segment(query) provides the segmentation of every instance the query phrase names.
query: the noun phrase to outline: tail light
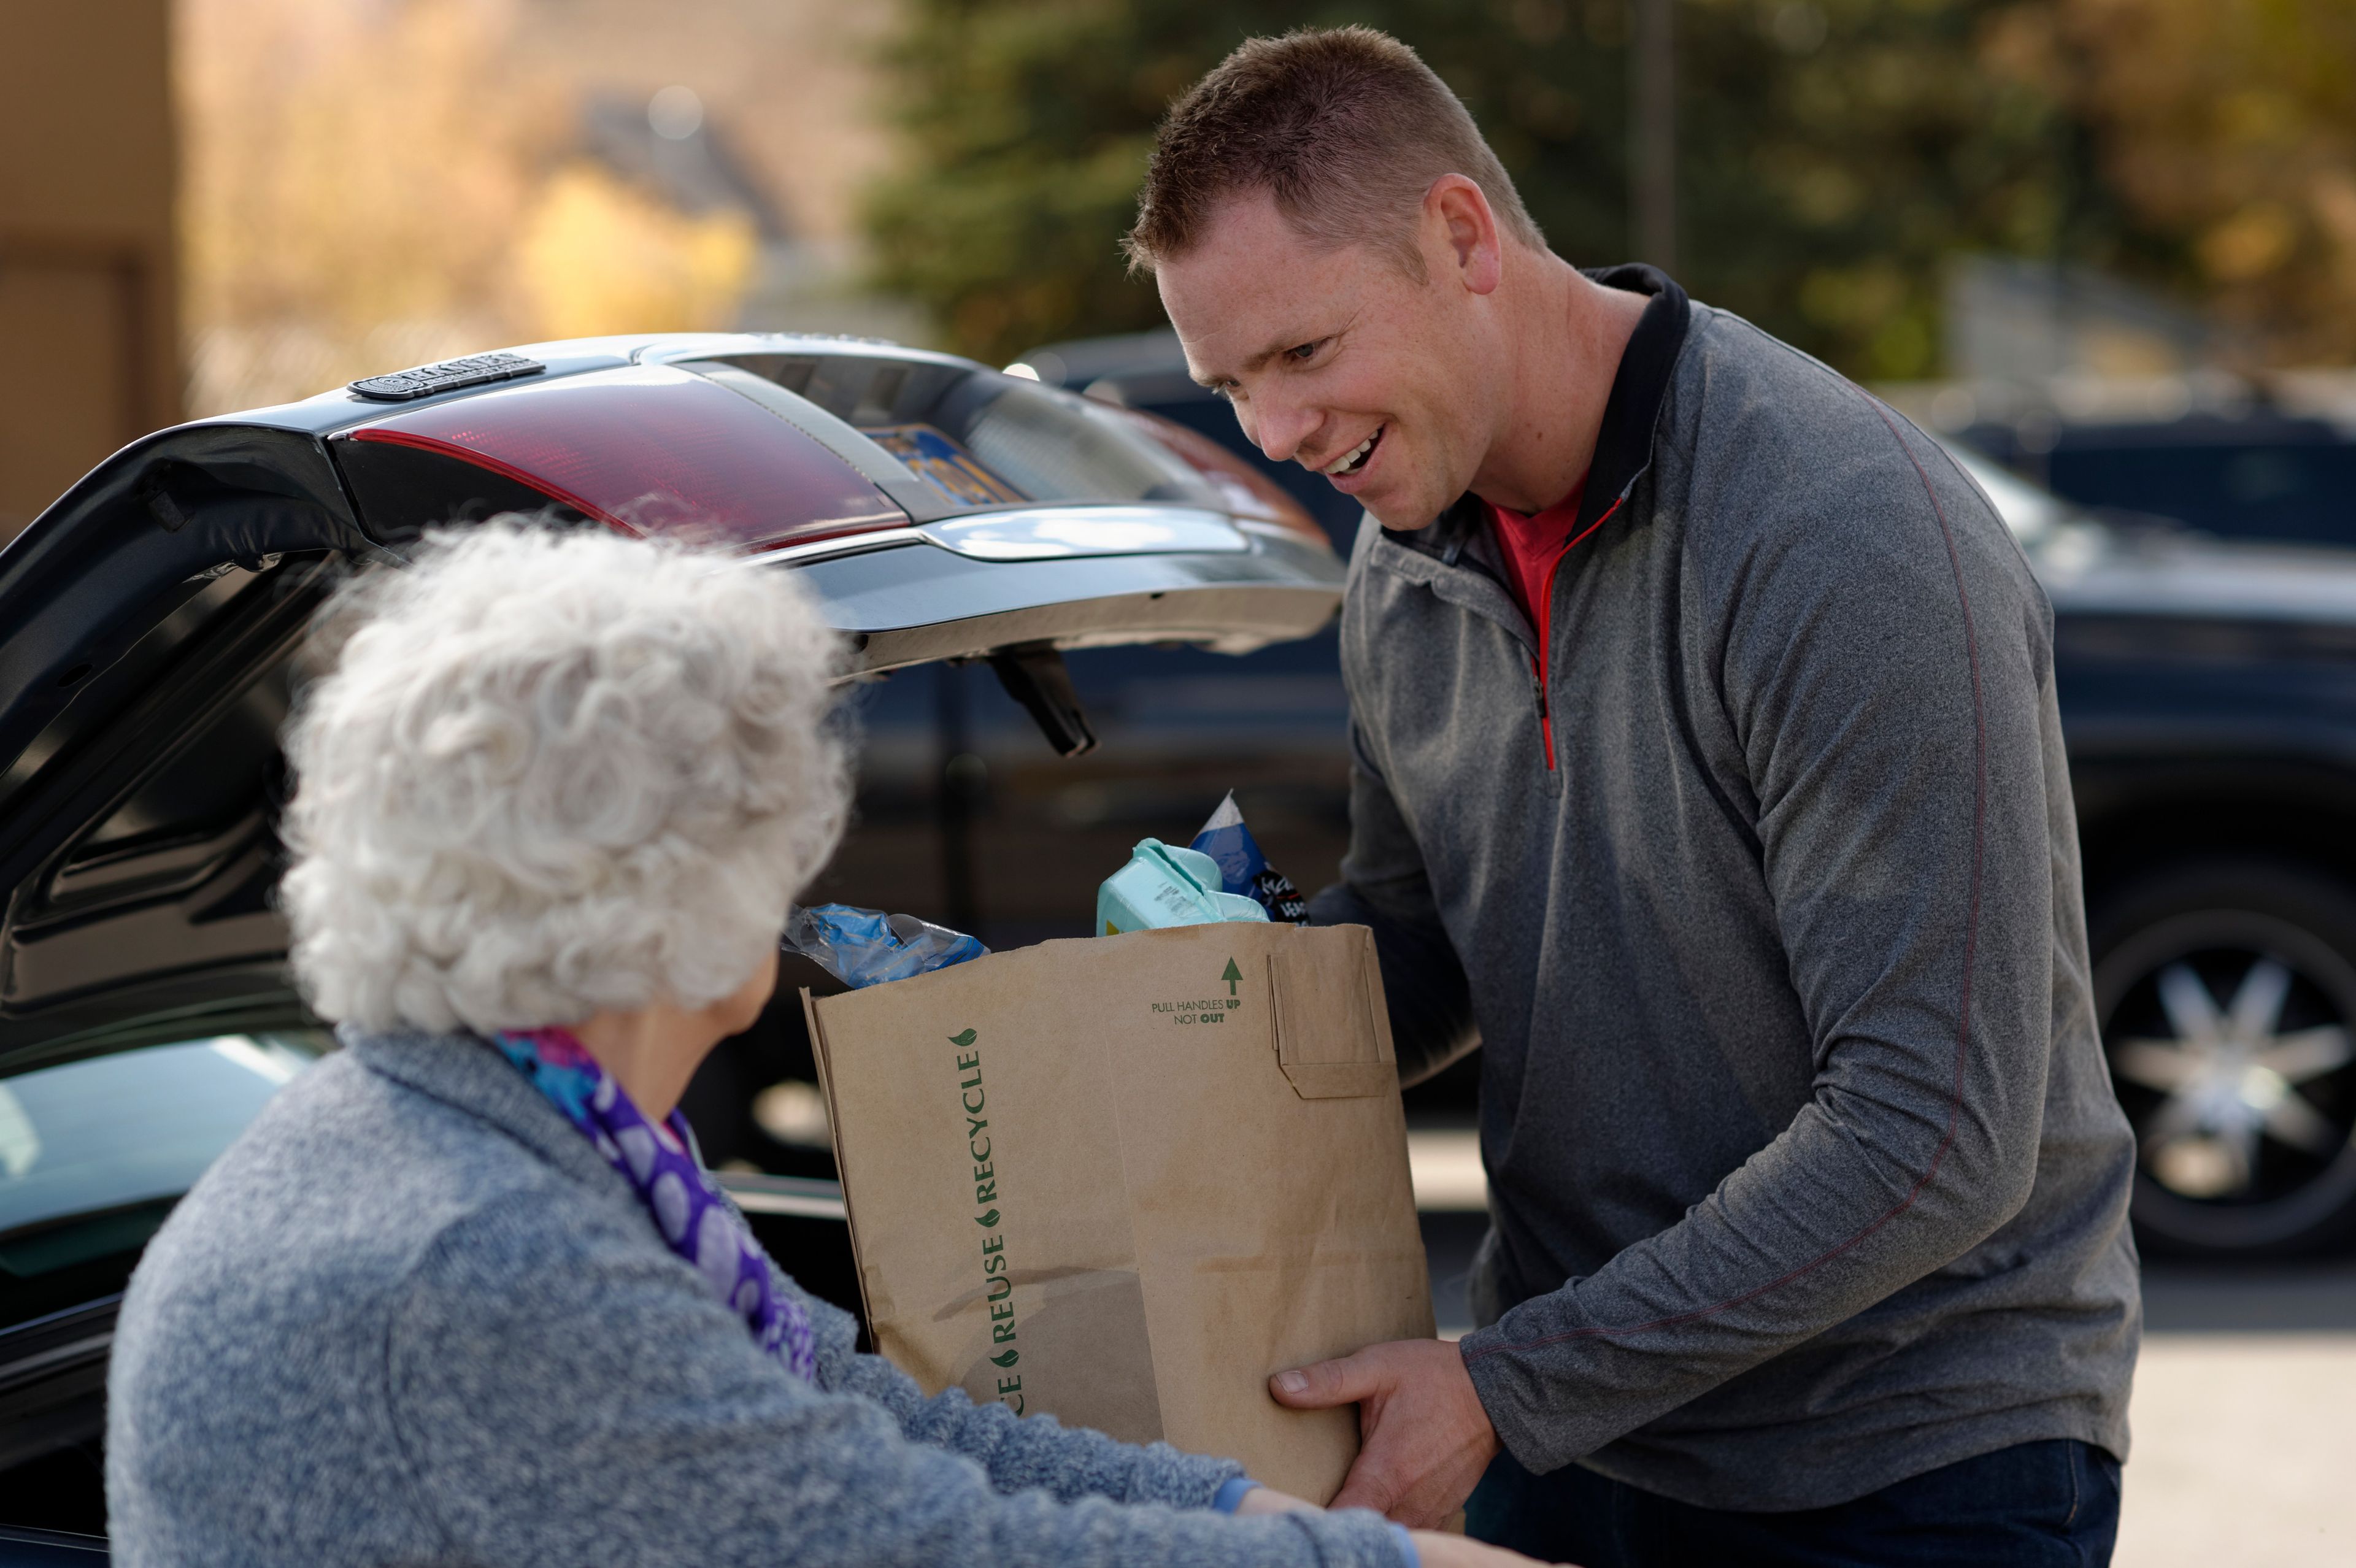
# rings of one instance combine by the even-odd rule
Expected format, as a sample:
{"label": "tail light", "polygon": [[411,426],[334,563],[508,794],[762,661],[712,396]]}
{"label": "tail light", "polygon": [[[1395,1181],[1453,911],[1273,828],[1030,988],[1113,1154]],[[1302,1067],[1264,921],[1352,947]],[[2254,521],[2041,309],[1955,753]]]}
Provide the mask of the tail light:
{"label": "tail light", "polygon": [[[752,550],[907,525],[909,517],[857,471],[812,438],[745,398],[698,375],[660,366],[640,366],[519,384],[384,417],[337,438],[372,447],[402,447],[455,459],[632,535],[683,537]],[[346,464],[371,527],[405,531],[447,520],[444,516],[383,517],[391,485],[370,485],[359,473],[380,464]]]}

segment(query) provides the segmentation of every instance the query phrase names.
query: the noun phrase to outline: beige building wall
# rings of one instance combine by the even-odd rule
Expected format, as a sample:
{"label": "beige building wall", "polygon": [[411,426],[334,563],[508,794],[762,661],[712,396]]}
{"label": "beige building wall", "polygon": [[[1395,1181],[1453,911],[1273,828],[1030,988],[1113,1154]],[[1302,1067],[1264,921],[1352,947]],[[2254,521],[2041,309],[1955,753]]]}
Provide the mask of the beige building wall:
{"label": "beige building wall", "polygon": [[6,372],[0,376],[0,541],[11,537],[83,473],[126,442],[180,418],[173,213],[175,162],[166,0],[0,0],[0,339]]}

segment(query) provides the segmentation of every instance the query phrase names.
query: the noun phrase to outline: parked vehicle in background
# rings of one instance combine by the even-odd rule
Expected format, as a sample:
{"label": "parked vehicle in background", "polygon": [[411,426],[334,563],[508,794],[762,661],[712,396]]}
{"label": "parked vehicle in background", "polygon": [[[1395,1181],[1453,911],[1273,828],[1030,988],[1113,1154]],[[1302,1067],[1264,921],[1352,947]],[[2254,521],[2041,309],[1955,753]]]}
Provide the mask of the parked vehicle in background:
{"label": "parked vehicle in background", "polygon": [[[2057,691],[2072,767],[2083,862],[2096,1003],[2116,1087],[2144,1146],[2134,1212],[2147,1249],[2230,1260],[2343,1248],[2356,1236],[2356,552],[2207,538],[2152,523],[2097,517],[1950,442],[2012,528],[2054,604]],[[2356,453],[2321,421],[2208,419],[2065,432],[2048,455],[2058,481],[2104,485],[2122,510],[2186,514],[2200,500],[2228,533],[2356,542]],[[1050,346],[1023,362],[1099,398],[1180,420],[1255,459],[1229,409],[1187,379],[1173,334]],[[1323,482],[1288,464],[1275,476]]]}
{"label": "parked vehicle in background", "polygon": [[2235,412],[2202,411],[2164,420],[2059,421],[2042,414],[2019,421],[1979,421],[1960,432],[1962,440],[2062,497],[2088,508],[2168,518],[2222,539],[2356,548],[2356,438],[2330,420],[2260,406]]}

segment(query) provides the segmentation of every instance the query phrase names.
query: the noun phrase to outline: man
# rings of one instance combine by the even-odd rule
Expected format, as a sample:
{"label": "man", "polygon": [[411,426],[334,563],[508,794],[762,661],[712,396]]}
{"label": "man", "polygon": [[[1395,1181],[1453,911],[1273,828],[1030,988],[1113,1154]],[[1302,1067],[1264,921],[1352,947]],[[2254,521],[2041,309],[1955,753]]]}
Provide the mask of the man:
{"label": "man", "polygon": [[1129,253],[1153,273],[1194,376],[1224,393],[1270,458],[1301,461],[1365,504],[1341,631],[1355,750],[1350,853],[1315,914],[1376,930],[1404,1076],[1430,1073],[1478,1040],[1493,1224],[1474,1272],[1475,1331],[1458,1342],[1391,1343],[1274,1379],[1276,1397],[1298,1407],[1360,1402],[1365,1447],[1340,1499],[1428,1525],[1466,1502],[1473,1532],[1542,1557],[1614,1564],[2107,1562],[2141,1313],[2126,1214],[2135,1149],[2107,1083],[2090,1003],[2072,803],[2052,688],[2050,608],[1990,503],[1935,443],[1856,386],[1644,266],[1581,273],[1550,252],[1465,110],[1406,47],[1347,28],[1249,41],[1175,104],[1159,137]]}

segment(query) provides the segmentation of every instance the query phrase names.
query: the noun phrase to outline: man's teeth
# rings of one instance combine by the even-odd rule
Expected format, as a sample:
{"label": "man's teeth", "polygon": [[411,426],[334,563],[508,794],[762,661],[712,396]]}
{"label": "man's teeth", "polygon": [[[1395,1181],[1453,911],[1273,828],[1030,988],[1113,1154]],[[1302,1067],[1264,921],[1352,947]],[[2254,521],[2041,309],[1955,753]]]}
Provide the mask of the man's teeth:
{"label": "man's teeth", "polygon": [[1356,447],[1323,471],[1329,475],[1338,475],[1352,470],[1371,450],[1381,432],[1379,427]]}

